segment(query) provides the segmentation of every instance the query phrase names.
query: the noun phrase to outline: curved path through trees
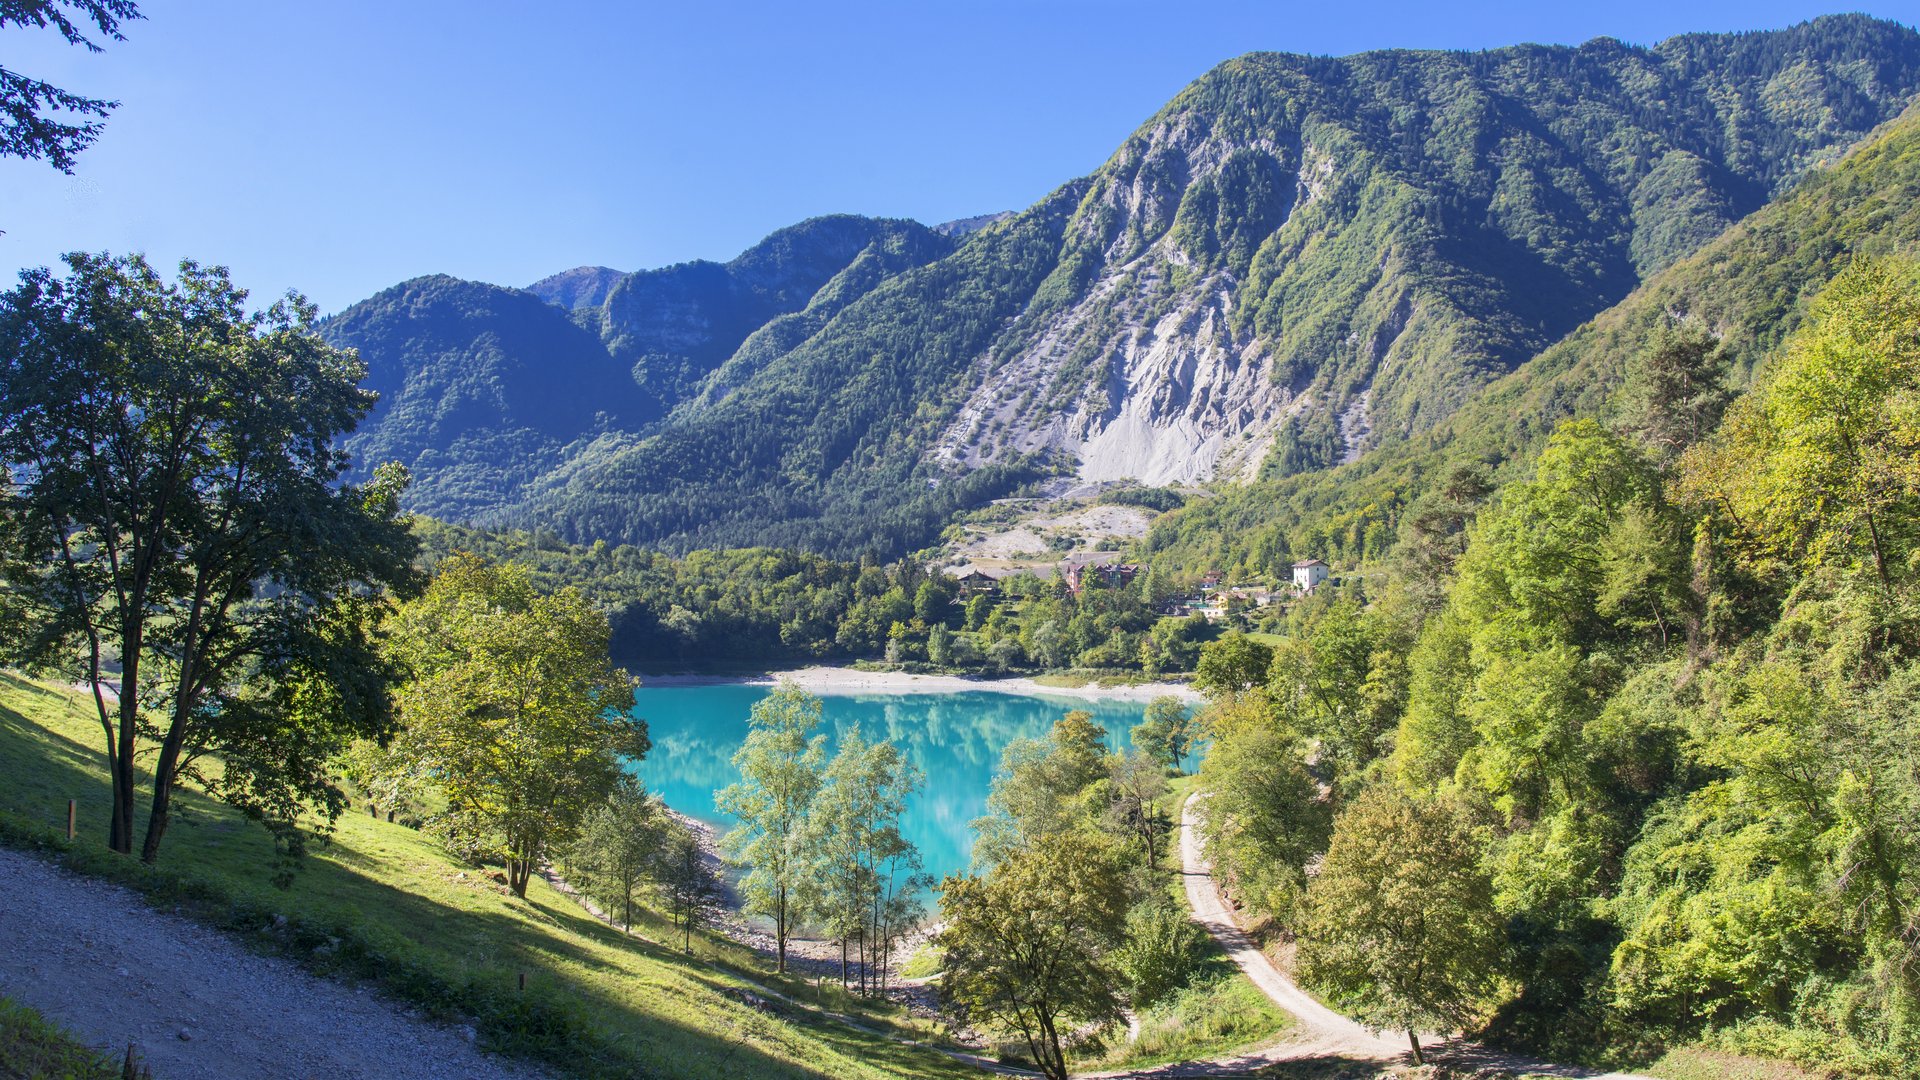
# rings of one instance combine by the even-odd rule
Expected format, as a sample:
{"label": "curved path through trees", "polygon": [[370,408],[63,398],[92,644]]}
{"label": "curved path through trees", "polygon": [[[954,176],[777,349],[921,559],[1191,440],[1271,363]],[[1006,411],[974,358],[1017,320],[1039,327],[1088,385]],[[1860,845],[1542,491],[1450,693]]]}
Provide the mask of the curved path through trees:
{"label": "curved path through trees", "polygon": [[[1201,846],[1199,806],[1202,796],[1196,792],[1183,803],[1180,826],[1181,875],[1191,913],[1261,991],[1297,1022],[1297,1034],[1281,1043],[1234,1058],[1197,1067],[1191,1063],[1131,1074],[1141,1076],[1237,1075],[1265,1063],[1327,1059],[1389,1063],[1411,1059],[1406,1044],[1378,1036],[1308,995],[1260,949],[1239,924],[1212,875]],[[1525,1074],[1597,1080],[1653,1080],[1640,1075],[1549,1064],[1461,1040],[1422,1043],[1429,1060],[1476,1068],[1497,1068]]]}

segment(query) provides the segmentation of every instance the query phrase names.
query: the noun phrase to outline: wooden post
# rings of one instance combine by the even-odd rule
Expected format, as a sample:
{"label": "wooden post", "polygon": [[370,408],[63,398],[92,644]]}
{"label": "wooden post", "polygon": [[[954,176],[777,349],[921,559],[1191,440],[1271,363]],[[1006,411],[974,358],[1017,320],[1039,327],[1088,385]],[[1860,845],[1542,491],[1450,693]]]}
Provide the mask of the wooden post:
{"label": "wooden post", "polygon": [[70,799],[68,803],[66,832],[68,841],[74,840],[76,833],[76,800]]}
{"label": "wooden post", "polygon": [[518,987],[520,991],[525,992],[527,979],[525,970],[518,973]]}

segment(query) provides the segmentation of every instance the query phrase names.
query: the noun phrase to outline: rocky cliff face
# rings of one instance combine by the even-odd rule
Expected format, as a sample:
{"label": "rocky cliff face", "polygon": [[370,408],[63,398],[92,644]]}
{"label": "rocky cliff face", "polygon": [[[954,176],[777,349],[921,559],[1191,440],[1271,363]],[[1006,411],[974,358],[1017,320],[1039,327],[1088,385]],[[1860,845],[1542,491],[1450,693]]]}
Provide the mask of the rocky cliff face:
{"label": "rocky cliff face", "polygon": [[1768,35],[1682,37],[1645,50],[1602,39],[1573,50],[1526,46],[1480,54],[1378,52],[1334,60],[1263,53],[1224,64],[1169,103],[1095,175],[1067,230],[1055,283],[1063,297],[1010,329],[976,362],[966,397],[926,454],[931,464],[970,469],[1037,453],[1069,462],[1084,480],[1131,478],[1153,483],[1243,478],[1263,465],[1282,474],[1349,462],[1380,441],[1410,437],[1443,420],[1481,386],[1532,356],[1655,271],[1710,239],[1800,174],[1900,111],[1920,87],[1920,49],[1911,30],[1869,20],[1828,19]]}
{"label": "rocky cliff face", "polygon": [[[1895,115],[1920,92],[1920,34],[1897,24],[1846,15],[1769,33],[1683,36],[1644,49],[1601,38],[1577,48],[1522,46],[1476,53],[1382,51],[1341,58],[1254,54],[1218,66],[1146,121],[1094,175],[1067,184],[1025,211],[927,228],[911,223],[825,217],[779,233],[728,264],[696,263],[624,276],[571,315],[645,399],[599,429],[553,433],[568,459],[533,481],[503,519],[568,535],[678,546],[777,543],[841,552],[903,552],[927,541],[951,510],[1063,465],[1086,480],[1200,481],[1316,471],[1431,431],[1482,390]],[[493,462],[447,461],[480,489]],[[577,272],[565,295],[592,296],[602,279]]]}

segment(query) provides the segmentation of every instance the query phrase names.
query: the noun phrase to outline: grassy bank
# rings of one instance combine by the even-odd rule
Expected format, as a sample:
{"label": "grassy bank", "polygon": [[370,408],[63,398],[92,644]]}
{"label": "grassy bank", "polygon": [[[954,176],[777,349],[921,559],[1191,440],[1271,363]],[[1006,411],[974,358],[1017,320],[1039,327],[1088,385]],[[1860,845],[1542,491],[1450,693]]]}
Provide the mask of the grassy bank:
{"label": "grassy bank", "polygon": [[125,1060],[102,1054],[80,1043],[32,1009],[0,995],[0,1080],[122,1080]]}
{"label": "grassy bank", "polygon": [[[717,937],[697,936],[691,959],[666,942],[679,939],[650,912],[631,938],[599,922],[536,877],[524,901],[513,897],[494,873],[458,864],[427,836],[401,826],[350,813],[329,843],[315,846],[290,890],[268,884],[273,850],[266,832],[226,807],[189,792],[155,869],[106,851],[104,834],[110,803],[97,720],[79,695],[0,673],[0,827],[0,841],[45,852],[80,871],[114,879],[271,951],[289,955],[322,973],[370,981],[437,1016],[473,1024],[486,1048],[531,1057],[580,1076],[662,1076],[735,1080],[739,1077],[929,1077],[978,1075],[949,1058],[767,997],[766,989],[856,1016],[860,1024],[912,1039],[932,1034],[900,1014],[846,998],[833,989],[774,979],[757,955]],[[80,839],[64,841],[67,800],[78,803]]]}

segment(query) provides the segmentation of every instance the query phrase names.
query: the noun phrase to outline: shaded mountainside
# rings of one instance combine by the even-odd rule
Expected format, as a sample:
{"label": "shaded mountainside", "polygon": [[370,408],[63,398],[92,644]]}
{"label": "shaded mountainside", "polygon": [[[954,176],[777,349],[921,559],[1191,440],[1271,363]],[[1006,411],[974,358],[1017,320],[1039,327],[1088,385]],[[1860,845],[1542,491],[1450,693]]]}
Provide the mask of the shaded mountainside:
{"label": "shaded mountainside", "polygon": [[374,413],[346,443],[356,461],[369,465],[396,459],[413,470],[412,507],[432,514],[460,516],[517,499],[524,485],[558,465],[565,445],[609,425],[641,422],[650,411],[642,389],[613,364],[598,338],[532,293],[441,276],[415,278],[358,304],[329,320],[321,332],[334,344],[357,348],[368,367],[367,385],[381,396]]}
{"label": "shaded mountainside", "polygon": [[624,272],[601,266],[581,266],[549,276],[526,287],[526,290],[557,306],[570,311],[584,307],[600,307],[613,287],[625,276]]}
{"label": "shaded mountainside", "polygon": [[1525,467],[1561,420],[1588,415],[1628,431],[1641,427],[1645,405],[1639,395],[1652,345],[1665,327],[1677,325],[1709,337],[1724,354],[1731,389],[1745,388],[1786,336],[1804,321],[1808,299],[1857,254],[1916,253],[1920,248],[1920,106],[1915,106],[1831,166],[1817,169],[1779,199],[1739,223],[1699,252],[1654,275],[1626,299],[1577,328],[1519,369],[1492,384],[1444,423],[1417,438],[1384,445],[1353,464],[1313,474],[1271,478],[1230,490],[1160,521],[1149,540],[1157,564],[1277,572],[1296,549],[1351,560],[1382,558],[1411,521],[1439,499],[1445,478],[1464,465],[1499,483]]}
{"label": "shaded mountainside", "polygon": [[814,219],[777,232],[729,263],[696,262],[628,274],[597,267],[577,267],[519,291],[440,275],[415,279],[354,305],[328,321],[322,332],[334,344],[357,348],[370,367],[368,385],[382,395],[379,408],[348,444],[363,465],[398,459],[414,471],[411,506],[436,515],[482,519],[518,502],[526,485],[562,464],[565,449],[606,431],[634,431],[661,417],[763,324],[806,307],[820,291],[830,305],[906,266],[929,261],[951,250],[951,241],[915,223],[842,216]]}
{"label": "shaded mountainside", "polygon": [[[948,236],[908,224],[825,218],[783,232],[726,266],[698,263],[626,276],[573,316],[644,393],[639,417],[580,430],[563,463],[530,477],[520,495],[487,506],[498,521],[554,527],[566,537],[688,546],[795,544],[835,553],[896,552],[923,544],[952,510],[1043,472],[1071,471],[1084,480],[1204,481],[1308,473],[1431,434],[1480,391],[1900,112],[1920,87],[1920,35],[1899,25],[1846,15],[1770,33],[1682,36],[1645,49],[1602,38],[1577,48],[1523,46],[1480,53],[1382,52],[1337,59],[1259,53],[1220,65],[1145,123],[1100,170],[1025,211]],[[590,282],[571,279],[548,294],[591,296]]]}

